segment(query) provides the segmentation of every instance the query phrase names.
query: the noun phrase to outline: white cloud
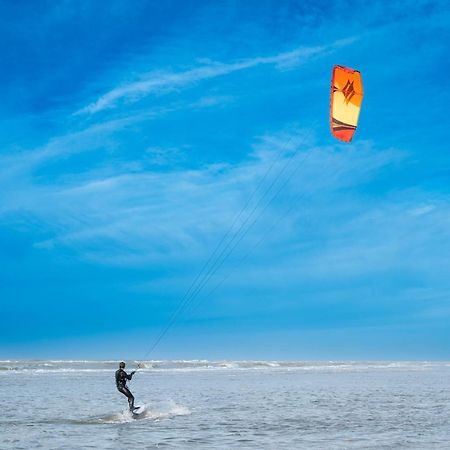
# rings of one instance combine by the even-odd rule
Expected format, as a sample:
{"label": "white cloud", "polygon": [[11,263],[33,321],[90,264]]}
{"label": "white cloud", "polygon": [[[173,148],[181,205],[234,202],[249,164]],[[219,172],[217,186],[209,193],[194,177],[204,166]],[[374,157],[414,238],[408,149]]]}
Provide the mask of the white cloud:
{"label": "white cloud", "polygon": [[[115,145],[116,141],[113,134],[137,123],[159,118],[176,111],[207,108],[226,104],[233,100],[231,96],[205,96],[191,102],[176,102],[164,107],[155,108],[121,118],[102,121],[61,135],[52,137],[47,143],[39,147],[10,154],[6,154],[0,157],[0,165],[8,167],[8,171],[0,172],[0,182],[18,178],[51,160],[62,159],[74,154],[90,151],[94,151],[111,145]],[[153,164],[162,164],[164,159],[162,154],[164,150],[166,161],[169,157],[173,158],[180,155],[179,149],[159,149],[159,156],[157,149],[153,147]]]}
{"label": "white cloud", "polygon": [[165,92],[184,87],[209,79],[256,67],[262,65],[272,65],[283,71],[305,62],[312,57],[329,52],[336,48],[351,44],[356,39],[350,38],[340,40],[328,45],[299,48],[273,56],[257,57],[234,63],[212,63],[181,72],[154,72],[140,77],[144,79],[119,86],[104,94],[95,101],[75,113],[78,114],[93,114],[116,106],[119,101],[134,102],[150,94]]}
{"label": "white cloud", "polygon": [[[331,195],[336,190],[368,179],[382,167],[397,160],[398,156],[394,151],[376,151],[365,144],[358,147],[354,152],[342,152],[300,144],[298,139],[303,133],[294,127],[293,137],[286,131],[274,136],[262,136],[251,159],[235,164],[213,165],[192,169],[180,169],[163,172],[120,172],[121,168],[115,167],[116,173],[105,177],[93,172],[57,183],[43,186],[26,185],[19,189],[8,209],[4,204],[4,212],[22,209],[39,219],[52,232],[53,237],[37,244],[39,248],[67,247],[77,252],[80,258],[103,264],[141,264],[152,261],[197,260],[205,257],[231,224],[237,212],[241,210],[262,178],[267,174],[265,181],[236,224],[236,230],[246,219],[246,214],[255,211],[248,221],[249,226],[265,207],[263,214],[239,246],[239,250],[251,247],[299,194],[308,196],[313,216],[322,223],[324,219],[318,212],[331,208],[327,200],[324,204],[323,195]],[[284,228],[283,241],[297,241],[299,230],[294,218],[303,211],[297,208],[280,223],[284,227],[292,223],[292,228]],[[287,141],[297,143],[299,154],[291,160],[292,153],[285,153],[283,148]],[[277,181],[276,176],[287,162],[289,167]],[[273,183],[269,194],[259,200],[264,193]],[[300,165],[306,153],[310,152],[307,161]],[[165,149],[159,149],[159,153],[165,154]],[[278,191],[278,198],[271,200]],[[296,176],[290,176],[297,169]]]}

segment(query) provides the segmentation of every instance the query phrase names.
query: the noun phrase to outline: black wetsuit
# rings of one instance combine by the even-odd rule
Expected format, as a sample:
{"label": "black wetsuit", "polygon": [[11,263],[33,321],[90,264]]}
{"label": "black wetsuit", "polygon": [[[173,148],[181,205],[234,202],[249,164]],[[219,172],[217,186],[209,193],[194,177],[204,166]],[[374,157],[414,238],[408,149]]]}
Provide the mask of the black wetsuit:
{"label": "black wetsuit", "polygon": [[122,369],[118,369],[115,373],[116,384],[118,391],[125,395],[128,399],[129,407],[130,411],[133,411],[134,407],[134,397],[126,385],[127,380],[131,380],[134,372],[128,374]]}

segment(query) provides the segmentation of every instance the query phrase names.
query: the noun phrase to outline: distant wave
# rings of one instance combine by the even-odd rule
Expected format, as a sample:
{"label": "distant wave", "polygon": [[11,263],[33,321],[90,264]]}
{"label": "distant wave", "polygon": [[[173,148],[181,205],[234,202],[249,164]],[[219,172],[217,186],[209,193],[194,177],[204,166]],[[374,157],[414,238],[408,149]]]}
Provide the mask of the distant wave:
{"label": "distant wave", "polygon": [[[139,362],[139,370],[143,372],[184,372],[207,371],[298,371],[325,372],[384,370],[425,370],[437,367],[450,367],[450,362],[410,361],[301,361],[249,360],[221,360],[217,361],[203,360],[152,360]],[[7,375],[11,373],[29,373],[40,374],[63,373],[84,373],[107,372],[115,370],[117,366],[117,361],[85,360],[5,360],[0,362],[0,375]],[[137,367],[138,361],[129,361],[128,366],[130,370]]]}

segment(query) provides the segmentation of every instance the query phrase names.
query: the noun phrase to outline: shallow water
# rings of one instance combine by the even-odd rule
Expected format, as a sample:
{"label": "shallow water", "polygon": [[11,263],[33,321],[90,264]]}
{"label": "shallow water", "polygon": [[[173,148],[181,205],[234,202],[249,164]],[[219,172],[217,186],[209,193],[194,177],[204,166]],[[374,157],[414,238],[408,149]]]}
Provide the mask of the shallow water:
{"label": "shallow water", "polygon": [[3,413],[0,419],[0,448],[28,449],[33,448],[56,449],[92,448],[103,449],[151,448],[202,449],[290,449],[415,448],[419,449],[450,448],[450,363],[410,362],[366,362],[190,361],[150,361],[136,374],[130,386],[138,404],[146,404],[146,411],[135,419],[126,409],[126,398],[115,390],[114,381],[116,361],[0,361],[0,403]]}

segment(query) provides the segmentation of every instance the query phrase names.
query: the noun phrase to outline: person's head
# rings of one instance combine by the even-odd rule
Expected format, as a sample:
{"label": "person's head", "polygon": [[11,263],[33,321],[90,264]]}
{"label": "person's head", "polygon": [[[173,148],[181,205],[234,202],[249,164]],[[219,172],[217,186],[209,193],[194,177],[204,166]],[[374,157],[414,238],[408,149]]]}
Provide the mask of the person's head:
{"label": "person's head", "polygon": [[125,362],[124,363],[123,361],[119,363],[119,367],[120,369],[124,369],[126,365]]}

